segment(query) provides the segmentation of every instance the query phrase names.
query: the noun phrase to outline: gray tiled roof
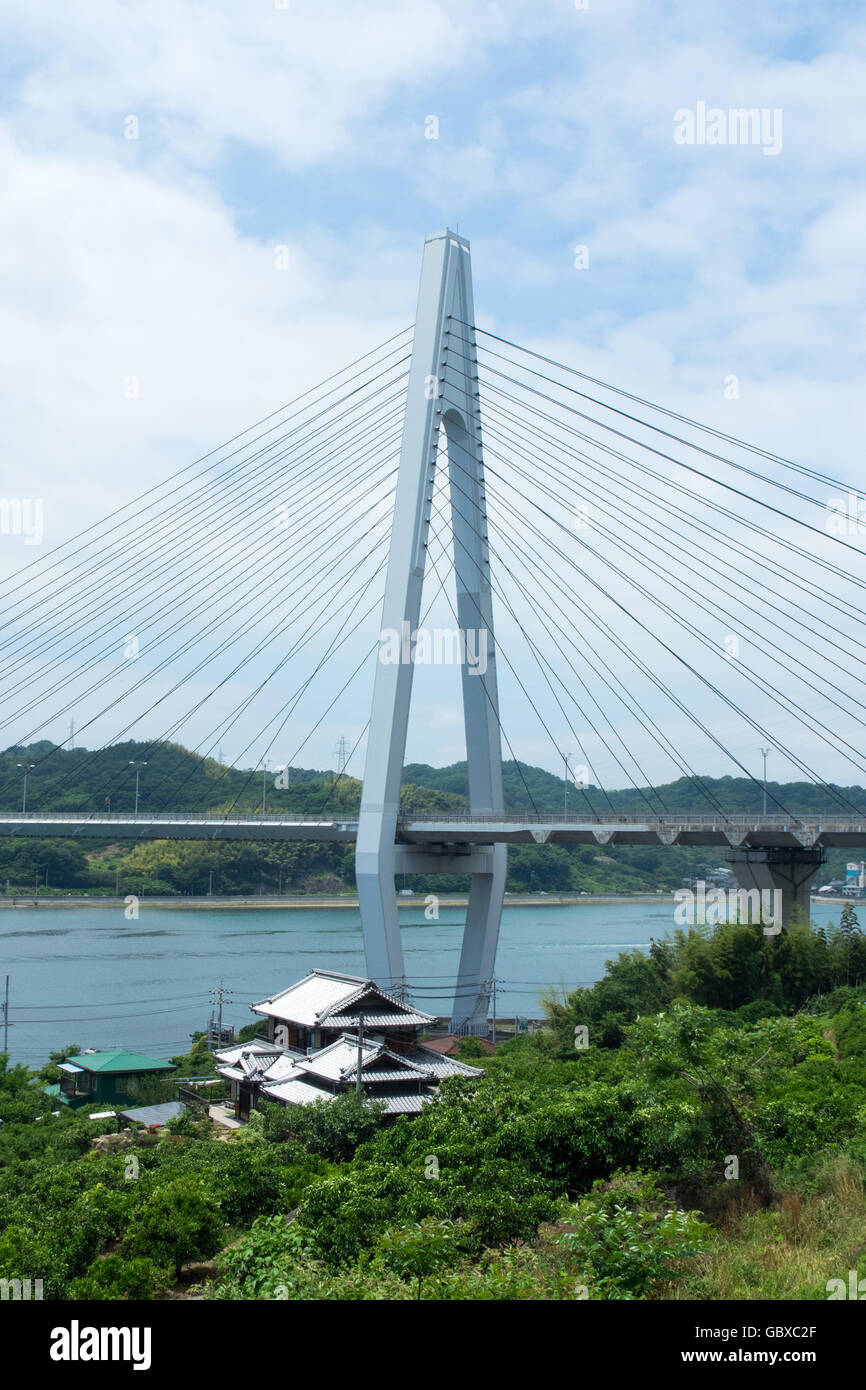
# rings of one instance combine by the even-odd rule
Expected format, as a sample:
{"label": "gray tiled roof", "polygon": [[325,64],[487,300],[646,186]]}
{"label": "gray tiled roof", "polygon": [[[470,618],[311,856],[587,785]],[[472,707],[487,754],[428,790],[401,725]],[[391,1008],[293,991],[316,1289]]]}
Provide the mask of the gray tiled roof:
{"label": "gray tiled roof", "polygon": [[424,1027],[431,1022],[431,1016],[407,1008],[405,1013],[334,1012],[323,1017],[319,1024],[324,1028],[357,1028],[362,1018],[364,1028]]}

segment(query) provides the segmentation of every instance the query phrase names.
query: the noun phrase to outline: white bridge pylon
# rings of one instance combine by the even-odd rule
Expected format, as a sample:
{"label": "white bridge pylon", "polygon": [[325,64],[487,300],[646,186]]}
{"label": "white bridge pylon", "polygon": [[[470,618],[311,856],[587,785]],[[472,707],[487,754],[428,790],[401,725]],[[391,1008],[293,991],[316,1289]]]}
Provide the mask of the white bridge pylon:
{"label": "white bridge pylon", "polygon": [[[500,734],[476,360],[473,330],[474,314],[469,243],[447,229],[425,240],[405,413],[381,629],[383,634],[414,632],[419,625],[440,430],[446,437],[461,653],[486,650],[486,670],[472,669],[465,658],[460,666],[467,755],[470,811],[487,815],[504,809]],[[395,888],[396,873],[471,873],[471,884],[451,1025],[486,1035],[489,986],[493,976],[505,883],[507,845],[452,844],[420,848],[395,843],[414,665],[401,657],[397,663],[377,663],[356,845],[356,874],[368,974],[386,988],[403,989],[405,973]]]}

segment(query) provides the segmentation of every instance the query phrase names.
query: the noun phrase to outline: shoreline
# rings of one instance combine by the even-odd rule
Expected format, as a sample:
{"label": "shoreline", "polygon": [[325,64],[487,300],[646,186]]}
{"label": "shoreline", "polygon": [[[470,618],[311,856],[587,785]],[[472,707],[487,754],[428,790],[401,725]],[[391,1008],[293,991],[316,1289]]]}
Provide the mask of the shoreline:
{"label": "shoreline", "polygon": [[[139,911],[153,908],[184,911],[223,910],[229,911],[346,909],[358,910],[357,896],[219,895],[209,896],[179,896],[137,899]],[[510,907],[544,907],[665,903],[670,905],[676,901],[673,893],[611,894],[509,894],[503,904],[503,912]],[[126,909],[128,896],[79,896],[35,897],[31,895],[0,896],[0,911],[58,907],[72,909],[86,907]],[[398,909],[425,909],[428,895],[397,896]],[[438,896],[439,907],[460,908],[468,906],[466,894],[444,894]],[[842,906],[862,900],[825,895],[811,900]]]}
{"label": "shoreline", "polygon": [[[359,909],[357,896],[280,896],[276,895],[244,896],[215,895],[211,896],[187,897],[138,898],[138,909],[156,908],[176,910],[270,910]],[[621,894],[573,895],[549,894],[511,894],[504,900],[503,911],[510,907],[667,902],[674,902],[673,894]],[[65,896],[36,898],[32,895],[0,896],[0,909],[15,909],[49,907],[75,908],[80,907],[126,908],[126,896]],[[397,896],[398,909],[424,909],[428,895]],[[466,894],[438,894],[439,907],[465,907],[469,901]]]}

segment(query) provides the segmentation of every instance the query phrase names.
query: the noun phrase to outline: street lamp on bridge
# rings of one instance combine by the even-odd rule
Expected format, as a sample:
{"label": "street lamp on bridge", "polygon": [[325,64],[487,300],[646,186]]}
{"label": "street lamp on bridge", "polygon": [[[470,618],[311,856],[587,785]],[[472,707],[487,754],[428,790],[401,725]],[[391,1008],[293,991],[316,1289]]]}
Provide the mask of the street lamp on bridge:
{"label": "street lamp on bridge", "polygon": [[138,762],[134,760],[129,760],[129,766],[135,767],[136,771],[135,778],[135,795],[134,814],[137,818],[139,802],[139,786],[140,768],[148,765],[147,761]]}
{"label": "street lamp on bridge", "polygon": [[761,751],[763,759],[763,796],[762,813],[765,817],[767,813],[767,759],[771,750],[762,748]]}
{"label": "street lamp on bridge", "polygon": [[27,764],[17,763],[17,767],[24,770],[22,805],[22,814],[26,813],[27,787],[29,772],[35,768],[35,764]]}
{"label": "street lamp on bridge", "polygon": [[564,792],[564,814],[567,819],[568,812],[568,798],[569,776],[569,760],[573,755],[569,753],[563,755],[565,767]]}

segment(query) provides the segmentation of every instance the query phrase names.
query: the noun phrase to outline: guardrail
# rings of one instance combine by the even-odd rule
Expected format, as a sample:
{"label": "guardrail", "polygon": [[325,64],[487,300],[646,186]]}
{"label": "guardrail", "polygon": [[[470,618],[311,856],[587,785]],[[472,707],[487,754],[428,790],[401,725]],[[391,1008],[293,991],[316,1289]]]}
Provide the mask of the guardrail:
{"label": "guardrail", "polygon": [[[806,811],[796,816],[778,817],[740,813],[718,816],[697,812],[650,815],[624,814],[569,814],[553,812],[466,812],[421,815],[405,811],[396,817],[401,825],[508,824],[581,826],[600,825],[621,825],[672,828],[705,827],[762,828],[782,831],[817,825],[827,830],[866,829],[866,819]],[[77,812],[37,811],[17,812],[1,811],[0,821],[87,823],[104,824],[108,830],[113,825],[134,823],[147,824],[264,824],[357,826],[360,814],[307,815],[288,812],[275,814],[194,812]],[[378,813],[382,808],[364,808]],[[390,814],[394,808],[383,808]]]}
{"label": "guardrail", "polygon": [[356,823],[358,815],[342,816],[312,816],[281,814],[263,816],[254,814],[228,814],[204,812],[139,812],[137,816],[131,812],[78,812],[29,811],[25,812],[0,812],[0,821],[57,822],[74,821],[91,822],[109,825],[136,822],[144,824],[155,823],[207,823],[220,824],[253,823],[329,825],[333,824]]}
{"label": "guardrail", "polygon": [[831,829],[842,829],[852,826],[866,830],[866,817],[827,815],[817,812],[785,817],[770,817],[750,815],[744,813],[725,816],[696,813],[649,815],[608,814],[604,815],[576,815],[552,812],[506,813],[502,812],[450,813],[421,816],[406,812],[399,817],[401,823],[425,824],[479,823],[483,824],[606,825],[624,824],[629,825],[676,827],[701,826],[746,828],[751,827],[784,830],[815,825]]}

